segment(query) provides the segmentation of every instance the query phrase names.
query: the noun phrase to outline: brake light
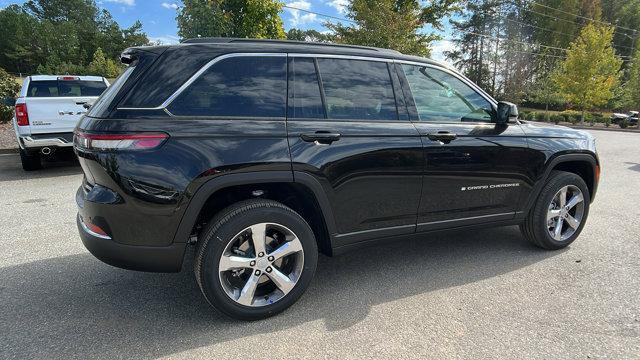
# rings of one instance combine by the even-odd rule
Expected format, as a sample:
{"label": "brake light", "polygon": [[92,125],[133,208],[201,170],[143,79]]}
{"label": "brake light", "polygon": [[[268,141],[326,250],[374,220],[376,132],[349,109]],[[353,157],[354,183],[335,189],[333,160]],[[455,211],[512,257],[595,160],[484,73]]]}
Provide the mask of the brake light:
{"label": "brake light", "polygon": [[71,76],[62,76],[57,78],[59,79],[57,80],[70,81],[79,80],[79,77]]}
{"label": "brake light", "polygon": [[15,109],[16,119],[18,126],[28,126],[29,124],[29,119],[27,109],[27,107],[25,103],[20,103],[22,104],[17,104],[15,105]]}
{"label": "brake light", "polygon": [[74,144],[79,148],[91,150],[146,150],[156,148],[163,144],[169,136],[164,133],[139,133],[117,134],[93,134],[77,131],[74,135]]}

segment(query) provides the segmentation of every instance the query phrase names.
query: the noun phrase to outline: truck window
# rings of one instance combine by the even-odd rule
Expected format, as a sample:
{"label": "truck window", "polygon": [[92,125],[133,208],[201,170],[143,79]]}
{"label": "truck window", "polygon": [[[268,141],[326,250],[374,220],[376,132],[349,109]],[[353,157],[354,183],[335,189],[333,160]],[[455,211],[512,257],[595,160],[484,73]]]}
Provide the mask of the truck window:
{"label": "truck window", "polygon": [[65,80],[50,80],[46,81],[30,81],[27,93],[27,97],[92,97],[99,96],[107,88],[106,84],[102,81]]}

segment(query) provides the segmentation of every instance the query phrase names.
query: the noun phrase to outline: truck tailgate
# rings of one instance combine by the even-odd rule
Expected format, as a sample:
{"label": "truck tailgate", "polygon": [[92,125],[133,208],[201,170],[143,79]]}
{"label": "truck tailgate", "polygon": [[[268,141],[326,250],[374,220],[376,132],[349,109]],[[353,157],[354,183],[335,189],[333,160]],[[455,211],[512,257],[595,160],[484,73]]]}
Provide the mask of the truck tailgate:
{"label": "truck tailgate", "polygon": [[98,97],[27,97],[25,100],[29,115],[31,134],[45,133],[66,132],[71,132],[74,128],[81,116],[87,111],[83,106],[86,102],[93,103]]}

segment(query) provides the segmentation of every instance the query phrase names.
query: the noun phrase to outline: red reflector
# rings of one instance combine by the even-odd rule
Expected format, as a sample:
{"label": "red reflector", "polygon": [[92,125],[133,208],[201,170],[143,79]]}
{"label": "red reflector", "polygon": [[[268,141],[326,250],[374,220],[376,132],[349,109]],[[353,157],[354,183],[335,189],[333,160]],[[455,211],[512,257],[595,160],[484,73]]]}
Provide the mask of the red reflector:
{"label": "red reflector", "polygon": [[22,103],[23,104],[16,104],[15,107],[16,121],[18,126],[28,126],[29,124],[29,119],[26,104]]}
{"label": "red reflector", "polygon": [[79,80],[79,77],[71,76],[61,76],[63,77],[58,77],[58,80],[70,81]]}
{"label": "red reflector", "polygon": [[106,232],[96,225],[91,223],[85,223],[86,225],[91,231],[100,235],[107,236]]}
{"label": "red reflector", "polygon": [[88,149],[108,149],[131,150],[141,150],[159,147],[169,136],[164,133],[140,133],[118,134],[92,134],[81,132],[75,132],[75,143],[77,147]]}

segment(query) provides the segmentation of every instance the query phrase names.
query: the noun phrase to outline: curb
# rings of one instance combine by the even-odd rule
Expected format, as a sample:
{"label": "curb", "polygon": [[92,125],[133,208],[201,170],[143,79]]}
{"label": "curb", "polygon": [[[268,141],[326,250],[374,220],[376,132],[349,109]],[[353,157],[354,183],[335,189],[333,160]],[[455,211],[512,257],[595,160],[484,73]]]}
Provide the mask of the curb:
{"label": "curb", "polygon": [[11,148],[7,149],[0,149],[0,154],[17,154],[18,152],[18,148]]}
{"label": "curb", "polygon": [[593,130],[608,131],[613,132],[632,133],[640,133],[640,129],[623,129],[594,127],[588,126],[573,126],[569,125],[559,124],[560,125],[576,129],[589,130]]}

